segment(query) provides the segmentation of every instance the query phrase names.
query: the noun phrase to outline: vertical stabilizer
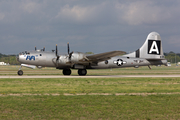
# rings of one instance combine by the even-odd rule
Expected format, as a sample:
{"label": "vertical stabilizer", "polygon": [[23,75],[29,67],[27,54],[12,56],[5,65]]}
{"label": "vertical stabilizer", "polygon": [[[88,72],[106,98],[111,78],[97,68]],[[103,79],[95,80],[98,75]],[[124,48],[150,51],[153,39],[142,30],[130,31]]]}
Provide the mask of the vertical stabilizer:
{"label": "vertical stabilizer", "polygon": [[123,56],[132,57],[140,58],[151,59],[164,59],[164,56],[162,46],[161,39],[160,35],[156,32],[151,32],[147,37],[146,41],[144,41],[146,42],[142,45],[143,46],[134,52]]}

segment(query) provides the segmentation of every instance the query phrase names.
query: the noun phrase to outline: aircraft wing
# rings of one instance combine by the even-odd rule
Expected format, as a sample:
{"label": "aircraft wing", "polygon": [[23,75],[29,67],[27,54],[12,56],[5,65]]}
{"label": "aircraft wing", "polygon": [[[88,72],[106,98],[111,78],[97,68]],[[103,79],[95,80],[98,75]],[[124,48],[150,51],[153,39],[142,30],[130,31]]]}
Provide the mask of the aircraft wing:
{"label": "aircraft wing", "polygon": [[108,52],[97,54],[86,56],[89,61],[94,62],[99,62],[103,61],[108,60],[112,57],[116,57],[115,56],[126,54],[125,53],[124,51],[110,51],[112,52]]}

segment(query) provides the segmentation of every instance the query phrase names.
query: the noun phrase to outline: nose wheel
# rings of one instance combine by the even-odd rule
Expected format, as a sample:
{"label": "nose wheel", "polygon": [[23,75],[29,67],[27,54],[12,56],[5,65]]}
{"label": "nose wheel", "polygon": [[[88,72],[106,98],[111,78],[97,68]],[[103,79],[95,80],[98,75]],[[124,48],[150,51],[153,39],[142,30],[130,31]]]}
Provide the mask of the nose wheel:
{"label": "nose wheel", "polygon": [[80,69],[79,68],[78,73],[80,76],[85,76],[87,74],[87,70],[85,69]]}
{"label": "nose wheel", "polygon": [[16,73],[21,76],[23,75],[23,71],[21,70],[20,70]]}
{"label": "nose wheel", "polygon": [[22,66],[23,65],[21,65],[17,73],[20,77],[21,76],[23,75],[23,71],[21,70]]}

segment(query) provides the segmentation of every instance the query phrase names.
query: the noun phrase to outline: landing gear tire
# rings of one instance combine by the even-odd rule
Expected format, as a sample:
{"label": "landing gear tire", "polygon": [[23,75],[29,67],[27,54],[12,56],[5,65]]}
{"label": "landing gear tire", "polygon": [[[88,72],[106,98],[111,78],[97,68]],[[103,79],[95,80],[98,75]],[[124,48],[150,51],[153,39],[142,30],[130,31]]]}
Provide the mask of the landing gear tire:
{"label": "landing gear tire", "polygon": [[71,75],[71,70],[69,69],[63,69],[63,75]]}
{"label": "landing gear tire", "polygon": [[23,71],[21,70],[20,70],[16,73],[20,76],[24,75],[23,74]]}
{"label": "landing gear tire", "polygon": [[80,76],[85,76],[87,74],[87,70],[85,69],[80,69],[79,68],[78,73]]}

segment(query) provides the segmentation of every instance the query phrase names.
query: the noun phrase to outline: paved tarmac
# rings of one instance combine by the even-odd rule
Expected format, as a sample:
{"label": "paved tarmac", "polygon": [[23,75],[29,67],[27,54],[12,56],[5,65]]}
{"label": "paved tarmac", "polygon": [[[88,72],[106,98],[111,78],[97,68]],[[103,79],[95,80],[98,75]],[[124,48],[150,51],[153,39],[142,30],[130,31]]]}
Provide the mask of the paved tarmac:
{"label": "paved tarmac", "polygon": [[148,78],[151,77],[149,78],[164,77],[164,78],[171,77],[180,77],[180,75],[109,75],[105,76],[107,75],[88,76],[89,75],[85,76],[71,76],[73,75],[68,76],[56,75],[52,76],[54,75],[50,76],[50,75],[45,76],[47,75],[42,76],[36,75],[38,76],[28,76],[25,75],[21,76],[0,76],[0,78],[120,78],[135,77],[142,77],[140,78],[145,77],[143,78],[148,77]]}

